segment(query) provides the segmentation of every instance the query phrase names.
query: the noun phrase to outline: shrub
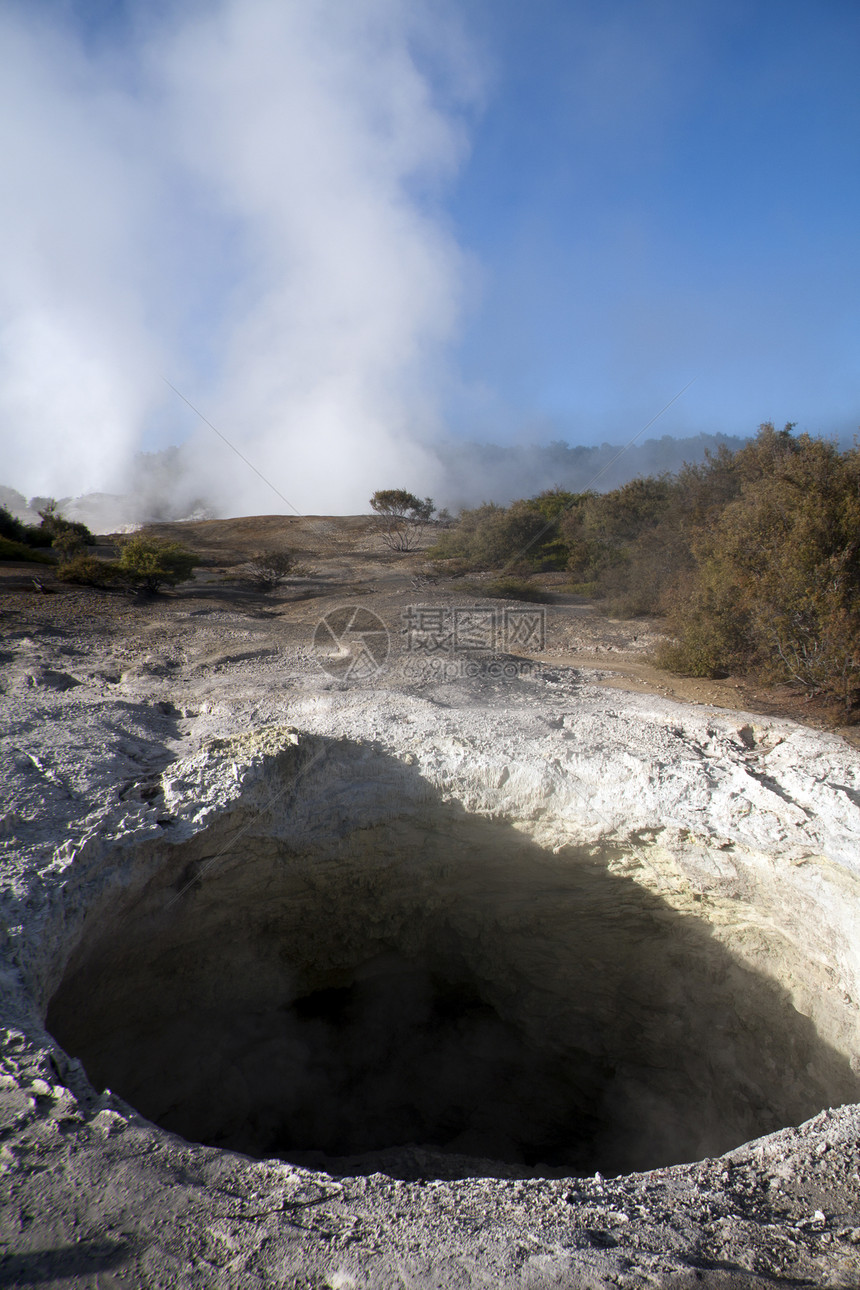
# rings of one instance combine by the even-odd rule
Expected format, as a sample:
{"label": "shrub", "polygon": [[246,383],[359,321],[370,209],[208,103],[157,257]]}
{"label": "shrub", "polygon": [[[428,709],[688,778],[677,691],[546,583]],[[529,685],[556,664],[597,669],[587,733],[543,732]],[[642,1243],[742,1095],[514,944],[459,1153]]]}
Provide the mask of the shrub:
{"label": "shrub", "polygon": [[54,538],[52,544],[53,549],[57,552],[61,563],[66,563],[85,553],[85,544],[83,538],[75,531],[69,529],[59,532]]}
{"label": "shrub", "polygon": [[122,575],[118,564],[102,560],[95,556],[79,553],[60,565],[57,571],[57,578],[63,581],[83,585],[102,588],[114,585],[121,579]]}
{"label": "shrub", "polygon": [[408,551],[415,547],[425,527],[432,517],[435,508],[431,498],[420,499],[404,489],[376,490],[370,500],[370,505],[380,518],[383,528],[383,542],[393,550]]}
{"label": "shrub", "polygon": [[28,525],[19,520],[4,506],[0,506],[0,537],[13,541],[37,547],[46,547],[51,545],[52,537],[42,526]]}
{"label": "shrub", "polygon": [[686,594],[679,597],[671,618],[677,642],[664,656],[677,670],[699,675],[718,669],[745,669],[770,680],[792,681],[807,690],[837,694],[849,708],[860,694],[860,451],[841,453],[834,445],[803,435],[793,439],[790,425],[778,433],[770,423],[760,427],[758,437],[735,455],[737,494],[691,534],[695,566]]}
{"label": "shrub", "polygon": [[0,559],[32,562],[44,564],[52,564],[51,559],[24,543],[0,536]]}
{"label": "shrub", "polygon": [[430,551],[435,559],[460,559],[472,570],[501,568],[528,569],[554,563],[550,548],[557,534],[556,522],[542,514],[532,501],[520,500],[506,508],[493,503],[486,503],[475,509],[462,511],[455,528],[441,535]]}
{"label": "shrub", "polygon": [[26,541],[27,527],[10,512],[6,506],[0,506],[0,537],[14,542],[22,543]]}
{"label": "shrub", "polygon": [[593,599],[597,596],[599,588],[597,582],[571,580],[564,588],[565,592],[589,599]]}
{"label": "shrub", "polygon": [[59,512],[57,502],[50,498],[39,512],[42,521],[40,529],[54,545],[61,538],[77,537],[80,546],[95,544],[95,537],[83,522],[66,520]]}
{"label": "shrub", "polygon": [[607,494],[586,494],[564,514],[561,524],[561,534],[568,551],[567,566],[577,583],[592,583],[607,612],[627,616],[657,612],[665,589],[690,558],[680,522],[678,479],[662,476],[637,479]]}
{"label": "shrub", "polygon": [[[450,569],[498,569],[519,572],[565,564],[571,575],[572,589],[600,600],[606,611],[626,616],[667,612],[676,641],[660,650],[658,662],[674,670],[705,677],[738,670],[839,696],[847,707],[860,703],[860,449],[842,452],[834,445],[766,423],[754,439],[734,453],[722,447],[698,466],[686,466],[676,474],[636,479],[606,494],[549,491],[506,507],[490,503],[462,512],[455,527],[441,534],[429,554]],[[481,593],[523,597],[527,583],[502,578]]]}
{"label": "shrub", "polygon": [[42,525],[25,525],[26,535],[25,540],[29,546],[46,548],[52,546],[54,534]]}
{"label": "shrub", "polygon": [[267,594],[291,575],[295,575],[298,571],[297,561],[294,553],[287,550],[266,550],[255,554],[246,566],[250,581],[259,590]]}
{"label": "shrub", "polygon": [[475,535],[481,527],[488,527],[496,515],[503,513],[504,508],[494,503],[484,503],[480,508],[462,510],[455,526],[439,536],[428,552],[435,560],[456,561],[459,569],[477,568],[481,567],[476,551]]}
{"label": "shrub", "polygon": [[83,523],[67,520],[59,514],[57,501],[48,499],[40,511],[41,522],[39,526],[25,524],[19,520],[5,507],[0,507],[0,537],[38,547],[54,546],[63,558],[69,558],[74,554],[81,551],[85,545],[93,545],[95,540],[91,532]]}
{"label": "shrub", "polygon": [[199,561],[193,553],[179,543],[140,534],[136,534],[123,540],[118,565],[119,573],[129,582],[155,594],[164,585],[174,586],[190,578]]}
{"label": "shrub", "polygon": [[513,577],[496,579],[480,588],[481,594],[491,598],[507,599],[538,603],[551,603],[554,599],[552,594],[528,580]]}

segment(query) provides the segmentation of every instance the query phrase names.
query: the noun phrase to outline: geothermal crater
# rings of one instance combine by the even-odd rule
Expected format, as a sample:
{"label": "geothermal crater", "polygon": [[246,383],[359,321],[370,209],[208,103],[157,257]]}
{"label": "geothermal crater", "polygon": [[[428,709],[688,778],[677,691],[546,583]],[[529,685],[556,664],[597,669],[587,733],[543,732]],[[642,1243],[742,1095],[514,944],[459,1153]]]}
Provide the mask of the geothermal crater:
{"label": "geothermal crater", "polygon": [[[609,622],[567,598],[546,607],[546,647],[517,666],[477,654],[467,668],[420,669],[396,637],[424,560],[383,551],[366,518],[289,520],[279,516],[165,527],[164,537],[195,542],[210,562],[205,578],[147,605],[82,589],[35,595],[29,566],[4,600],[0,795],[0,1284],[333,1290],[552,1290],[567,1285],[625,1290],[860,1285],[860,763],[849,743],[785,720],[731,711],[743,692],[713,681],[680,691],[699,706],[664,698],[671,680],[643,661],[657,628]],[[312,651],[317,623],[358,597],[390,626],[392,650],[371,688],[330,677]],[[267,598],[220,579],[256,551],[286,540],[308,561],[309,578]],[[456,583],[430,588],[419,590],[445,615],[458,603]]]}
{"label": "geothermal crater", "polygon": [[[110,1087],[149,1119],[193,1142],[283,1159],[345,1176],[379,1171],[412,1176],[400,1148],[424,1147],[424,1174],[617,1174],[712,1156],[857,1096],[855,1008],[833,951],[839,943],[820,923],[803,866],[775,874],[753,851],[658,828],[626,836],[604,826],[583,839],[581,785],[535,797],[543,750],[534,745],[515,772],[489,754],[451,757],[428,778],[411,755],[356,740],[316,738],[263,758],[238,796],[203,829],[175,844],[164,835],[103,857],[102,872],[127,876],[89,899],[60,976],[51,985],[46,1027],[84,1066],[95,1089]],[[623,806],[637,778],[622,762],[601,792]],[[816,953],[816,934],[828,942],[830,954]]]}
{"label": "geothermal crater", "polygon": [[[860,775],[855,754],[837,740],[795,726],[583,686],[574,672],[432,687],[420,696],[396,690],[285,693],[276,657],[253,674],[218,673],[216,697],[194,707],[150,671],[119,702],[101,678],[60,689],[20,678],[20,728],[3,776],[17,803],[0,836],[5,927],[0,945],[0,1210],[9,1256],[0,1255],[0,1281],[197,1287],[422,1288],[597,1286],[856,1285],[860,1274],[860,1151],[858,1009]],[[42,732],[47,748],[31,757],[32,731]]]}

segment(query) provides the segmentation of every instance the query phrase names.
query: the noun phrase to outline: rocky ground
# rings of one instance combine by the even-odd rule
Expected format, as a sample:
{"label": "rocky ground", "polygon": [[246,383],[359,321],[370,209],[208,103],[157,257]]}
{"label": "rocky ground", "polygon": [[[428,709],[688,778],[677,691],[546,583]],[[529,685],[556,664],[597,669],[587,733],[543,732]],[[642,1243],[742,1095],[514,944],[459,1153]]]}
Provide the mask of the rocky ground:
{"label": "rocky ground", "polygon": [[[193,653],[212,645],[215,652],[242,637],[304,660],[317,623],[328,612],[359,597],[386,621],[397,655],[405,645],[403,615],[411,605],[473,605],[482,579],[453,577],[426,555],[427,537],[417,551],[392,553],[380,539],[375,517],[314,517],[266,516],[150,525],[148,532],[191,546],[201,561],[193,582],[156,597],[100,592],[59,583],[37,565],[0,562],[0,621],[4,633],[62,636],[67,649],[90,650],[98,639],[108,650],[114,641],[120,671],[124,657],[137,657],[148,642],[186,642]],[[795,719],[815,728],[833,730],[860,747],[860,734],[854,720],[837,708],[788,688],[766,688],[744,675],[715,679],[682,678],[659,670],[649,659],[665,630],[659,620],[612,621],[566,589],[566,575],[560,573],[540,575],[535,581],[553,597],[546,607],[546,639],[539,653],[519,643],[518,656],[539,656],[540,661],[587,667],[605,686]],[[295,551],[303,574],[264,596],[247,581],[247,562],[255,552],[272,548]],[[112,558],[116,549],[106,537],[97,553]],[[49,593],[43,596],[33,581],[45,583]],[[500,606],[477,595],[480,604]],[[376,678],[384,684],[391,670]]]}
{"label": "rocky ground", "polygon": [[[369,518],[258,518],[159,526],[197,549],[203,561],[194,582],[155,598],[61,586],[36,566],[0,566],[4,805],[0,832],[3,896],[0,1182],[3,1200],[0,1284],[18,1286],[556,1287],[860,1285],[860,1115],[852,1092],[859,1067],[856,1031],[860,770],[851,730],[822,732],[827,713],[805,711],[793,695],[764,696],[742,678],[690,683],[659,672],[647,658],[660,625],[607,622],[554,582],[555,602],[542,607],[482,599],[479,583],[441,577],[423,554],[388,552]],[[263,864],[268,838],[356,878],[347,895],[320,890],[341,942],[358,941],[343,908],[361,899],[403,940],[378,886],[368,898],[355,836],[434,828],[438,809],[458,809],[567,862],[588,855],[688,927],[705,906],[708,977],[730,980],[738,969],[714,966],[725,949],[748,971],[780,979],[795,1017],[813,1017],[827,1044],[816,1050],[806,1031],[782,1060],[806,1067],[815,1102],[776,1131],[702,1160],[610,1177],[494,1161],[418,1143],[334,1169],[248,1156],[187,1141],[152,1124],[115,1093],[90,1086],[82,1065],[56,1044],[43,1025],[50,1000],[90,945],[131,942],[128,919],[152,916],[167,870],[176,900],[208,918],[249,896],[218,837],[226,824],[245,830]],[[242,570],[252,550],[281,545],[298,551],[303,573],[267,596],[250,587]],[[755,1051],[741,1002],[721,1016],[732,1051]],[[779,1070],[780,1038],[767,1038],[770,1081],[795,1084],[802,1109],[806,1074]],[[708,1044],[707,1025],[689,1011],[691,1046]],[[144,924],[155,965],[161,923]],[[557,969],[523,960],[524,981]],[[489,942],[476,910],[475,945]],[[463,903],[454,883],[449,922]],[[296,772],[289,749],[308,749]]]}

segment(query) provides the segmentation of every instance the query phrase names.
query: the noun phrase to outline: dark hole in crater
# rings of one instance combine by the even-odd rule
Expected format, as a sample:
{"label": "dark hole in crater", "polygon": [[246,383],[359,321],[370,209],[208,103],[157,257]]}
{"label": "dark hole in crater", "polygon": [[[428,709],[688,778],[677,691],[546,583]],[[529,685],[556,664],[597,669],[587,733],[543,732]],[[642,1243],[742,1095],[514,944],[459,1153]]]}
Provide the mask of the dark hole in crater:
{"label": "dark hole in crater", "polygon": [[350,986],[321,990],[297,1000],[288,1012],[297,1047],[309,1057],[281,1104],[287,1131],[273,1140],[278,1153],[308,1163],[323,1163],[316,1153],[339,1159],[402,1144],[431,1144],[443,1152],[526,1164],[562,1164],[569,1158],[570,1144],[594,1128],[584,1108],[575,1104],[568,1062],[563,1055],[535,1047],[516,1026],[503,1020],[468,981],[453,981],[392,953]]}
{"label": "dark hole in crater", "polygon": [[[709,1156],[857,1096],[857,1081],[846,1058],[799,1012],[778,977],[804,970],[803,961],[772,925],[761,941],[769,972],[754,971],[717,938],[705,919],[681,912],[616,868],[622,853],[609,847],[548,853],[511,825],[471,815],[451,801],[431,800],[423,783],[404,818],[360,819],[329,837],[277,839],[260,818],[231,852],[229,819],[182,845],[153,844],[150,878],[135,893],[95,909],[48,1008],[47,1026],[68,1051],[81,1058],[95,1087],[109,1086],[153,1121],[191,1140],[345,1173],[447,1176],[498,1171],[623,1172]],[[338,783],[351,774],[346,752],[339,753]],[[397,797],[410,798],[401,768]]]}

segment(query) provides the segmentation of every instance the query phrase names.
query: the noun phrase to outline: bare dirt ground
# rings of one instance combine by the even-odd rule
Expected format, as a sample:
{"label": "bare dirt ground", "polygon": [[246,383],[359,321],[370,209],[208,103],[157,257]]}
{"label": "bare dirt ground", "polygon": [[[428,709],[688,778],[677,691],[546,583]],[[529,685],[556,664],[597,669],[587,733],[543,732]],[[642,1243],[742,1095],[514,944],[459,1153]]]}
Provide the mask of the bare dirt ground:
{"label": "bare dirt ground", "polygon": [[[305,651],[311,647],[317,623],[334,609],[357,600],[382,618],[388,628],[395,653],[407,647],[404,623],[410,606],[497,608],[503,603],[480,595],[482,578],[450,576],[426,554],[432,531],[417,550],[405,553],[388,549],[374,516],[269,516],[153,524],[146,532],[185,544],[201,559],[192,581],[154,595],[99,590],[60,583],[48,566],[0,561],[0,635],[30,633],[64,638],[71,652],[85,651],[97,639],[133,656],[142,648],[167,649],[198,663],[217,659],[249,628],[260,650]],[[715,707],[790,718],[815,728],[831,730],[860,747],[860,730],[840,708],[786,686],[770,689],[743,675],[721,679],[680,677],[657,667],[652,658],[667,629],[660,619],[611,620],[583,598],[566,592],[566,574],[538,574],[534,582],[553,596],[547,605],[544,649],[519,646],[515,655],[543,664],[583,669],[602,685]],[[266,594],[253,587],[245,566],[256,552],[283,548],[295,552],[302,572]],[[114,538],[103,536],[96,553],[110,558],[115,552]]]}

